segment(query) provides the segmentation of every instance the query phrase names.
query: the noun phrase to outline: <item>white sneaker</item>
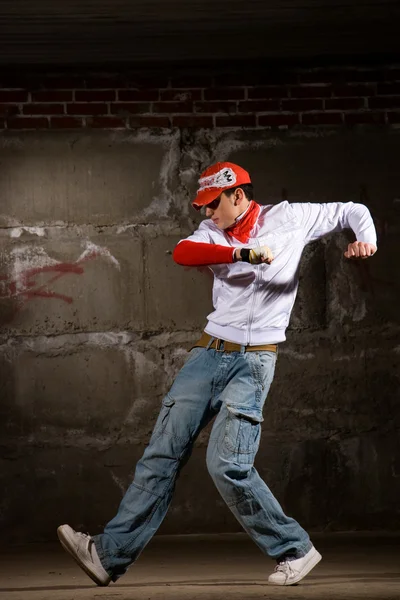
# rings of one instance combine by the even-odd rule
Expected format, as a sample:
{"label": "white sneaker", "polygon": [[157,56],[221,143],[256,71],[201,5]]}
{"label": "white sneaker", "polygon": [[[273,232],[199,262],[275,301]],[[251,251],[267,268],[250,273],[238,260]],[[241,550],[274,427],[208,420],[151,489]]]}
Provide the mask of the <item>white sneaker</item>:
{"label": "white sneaker", "polygon": [[268,582],[275,585],[291,585],[295,584],[305,577],[318,563],[322,557],[318,551],[313,546],[310,551],[304,556],[298,559],[281,561],[276,567],[274,571],[269,577]]}
{"label": "white sneaker", "polygon": [[69,525],[63,525],[57,528],[57,534],[63,547],[74,559],[77,563],[94,582],[100,586],[106,586],[110,583],[111,578],[102,565],[98,556],[94,542],[90,536],[83,533],[74,531]]}

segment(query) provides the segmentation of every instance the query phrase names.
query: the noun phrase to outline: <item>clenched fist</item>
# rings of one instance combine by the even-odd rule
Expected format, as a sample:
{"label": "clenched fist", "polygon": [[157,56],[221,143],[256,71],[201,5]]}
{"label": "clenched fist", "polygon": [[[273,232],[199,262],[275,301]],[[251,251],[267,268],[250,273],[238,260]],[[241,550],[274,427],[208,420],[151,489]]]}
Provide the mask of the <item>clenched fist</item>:
{"label": "clenched fist", "polygon": [[258,248],[251,249],[249,258],[251,264],[263,264],[261,263],[271,264],[274,259],[271,249],[267,246],[262,246]]}
{"label": "clenched fist", "polygon": [[349,244],[347,249],[344,253],[344,257],[351,259],[359,258],[364,259],[369,257],[373,255],[377,250],[376,246],[372,244],[363,242],[357,241]]}
{"label": "clenched fist", "polygon": [[250,263],[254,265],[263,264],[271,264],[274,259],[271,249],[267,246],[263,246],[251,249],[241,248],[236,248],[234,260],[237,261],[242,261]]}

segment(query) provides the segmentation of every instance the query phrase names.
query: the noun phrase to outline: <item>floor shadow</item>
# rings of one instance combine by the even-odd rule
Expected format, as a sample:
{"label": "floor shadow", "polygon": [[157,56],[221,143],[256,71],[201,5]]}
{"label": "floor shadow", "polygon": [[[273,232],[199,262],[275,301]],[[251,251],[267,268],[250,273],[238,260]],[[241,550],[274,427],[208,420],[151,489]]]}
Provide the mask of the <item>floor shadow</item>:
{"label": "floor shadow", "polygon": [[[199,588],[206,587],[264,587],[268,585],[267,578],[265,580],[251,581],[246,580],[238,581],[231,581],[211,580],[203,581],[187,580],[154,582],[132,583],[121,583],[111,584],[110,588],[127,589],[155,588],[160,587],[182,587],[186,586]],[[370,575],[358,574],[348,574],[340,576],[324,575],[315,575],[311,578],[303,581],[299,584],[302,588],[326,585],[342,585],[348,582],[353,584],[358,583],[381,583],[383,579],[393,581],[400,580],[400,570],[399,573],[382,573]],[[24,591],[28,592],[51,591],[63,591],[91,589],[97,588],[94,583],[87,585],[72,585],[20,587],[1,587],[0,592],[13,592]]]}

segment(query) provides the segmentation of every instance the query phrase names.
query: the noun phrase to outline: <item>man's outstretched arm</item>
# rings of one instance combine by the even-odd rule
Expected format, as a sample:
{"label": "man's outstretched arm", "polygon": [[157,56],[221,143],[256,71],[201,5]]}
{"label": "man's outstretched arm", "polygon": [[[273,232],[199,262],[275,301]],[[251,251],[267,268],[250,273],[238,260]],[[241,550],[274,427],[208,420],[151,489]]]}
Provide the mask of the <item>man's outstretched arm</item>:
{"label": "man's outstretched arm", "polygon": [[208,266],[214,264],[227,264],[240,261],[252,264],[271,264],[273,257],[271,250],[266,246],[252,249],[240,248],[235,249],[229,246],[197,242],[193,242],[189,240],[182,240],[175,248],[173,252],[173,258],[176,263],[183,266]]}
{"label": "man's outstretched arm", "polygon": [[193,242],[188,240],[184,240],[178,243],[173,252],[173,258],[176,263],[183,266],[206,266],[214,264],[231,263],[235,260],[233,258],[234,250],[232,247],[200,242]]}

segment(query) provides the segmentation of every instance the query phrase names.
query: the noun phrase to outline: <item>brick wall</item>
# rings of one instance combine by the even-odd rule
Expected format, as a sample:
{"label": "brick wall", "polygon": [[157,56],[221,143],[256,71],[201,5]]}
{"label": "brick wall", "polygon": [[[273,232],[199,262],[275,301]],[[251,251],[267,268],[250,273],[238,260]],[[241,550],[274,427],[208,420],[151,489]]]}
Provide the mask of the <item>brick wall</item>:
{"label": "brick wall", "polygon": [[[1,130],[0,135],[0,433],[3,458],[0,471],[0,545],[54,540],[55,527],[66,521],[93,532],[99,531],[113,514],[132,478],[132,469],[147,444],[163,398],[185,358],[185,351],[198,337],[212,308],[208,277],[195,269],[185,270],[174,264],[170,252],[178,241],[194,230],[200,217],[190,207],[200,171],[217,159],[241,163],[252,175],[260,202],[303,202],[362,201],[379,219],[379,251],[373,260],[356,263],[342,259],[349,238],[343,234],[306,247],[300,271],[300,286],[286,343],[281,346],[275,382],[269,397],[257,467],[287,511],[311,530],[400,529],[400,463],[400,314],[397,306],[400,293],[399,233],[400,229],[400,130],[395,125],[349,126],[358,122],[394,123],[400,114],[400,68],[367,68],[327,69],[317,68],[241,74],[143,77],[129,73],[8,74],[0,71]],[[239,525],[220,500],[204,464],[209,428],[199,436],[162,529],[163,533],[237,532]],[[196,131],[168,128],[189,124],[222,128]],[[165,126],[169,129],[136,130],[140,126]],[[277,127],[295,127],[281,133]],[[244,124],[260,129],[239,129]],[[22,130],[44,126],[47,130]]]}
{"label": "brick wall", "polygon": [[201,128],[237,127],[252,128],[283,128],[315,126],[350,126],[361,124],[391,125],[400,123],[400,65],[376,68],[321,68],[274,71],[262,70],[256,73],[209,76],[200,75],[164,77],[109,73],[63,74],[0,74],[0,129],[20,130],[29,129],[71,129],[92,128],[119,129],[188,127]]}

